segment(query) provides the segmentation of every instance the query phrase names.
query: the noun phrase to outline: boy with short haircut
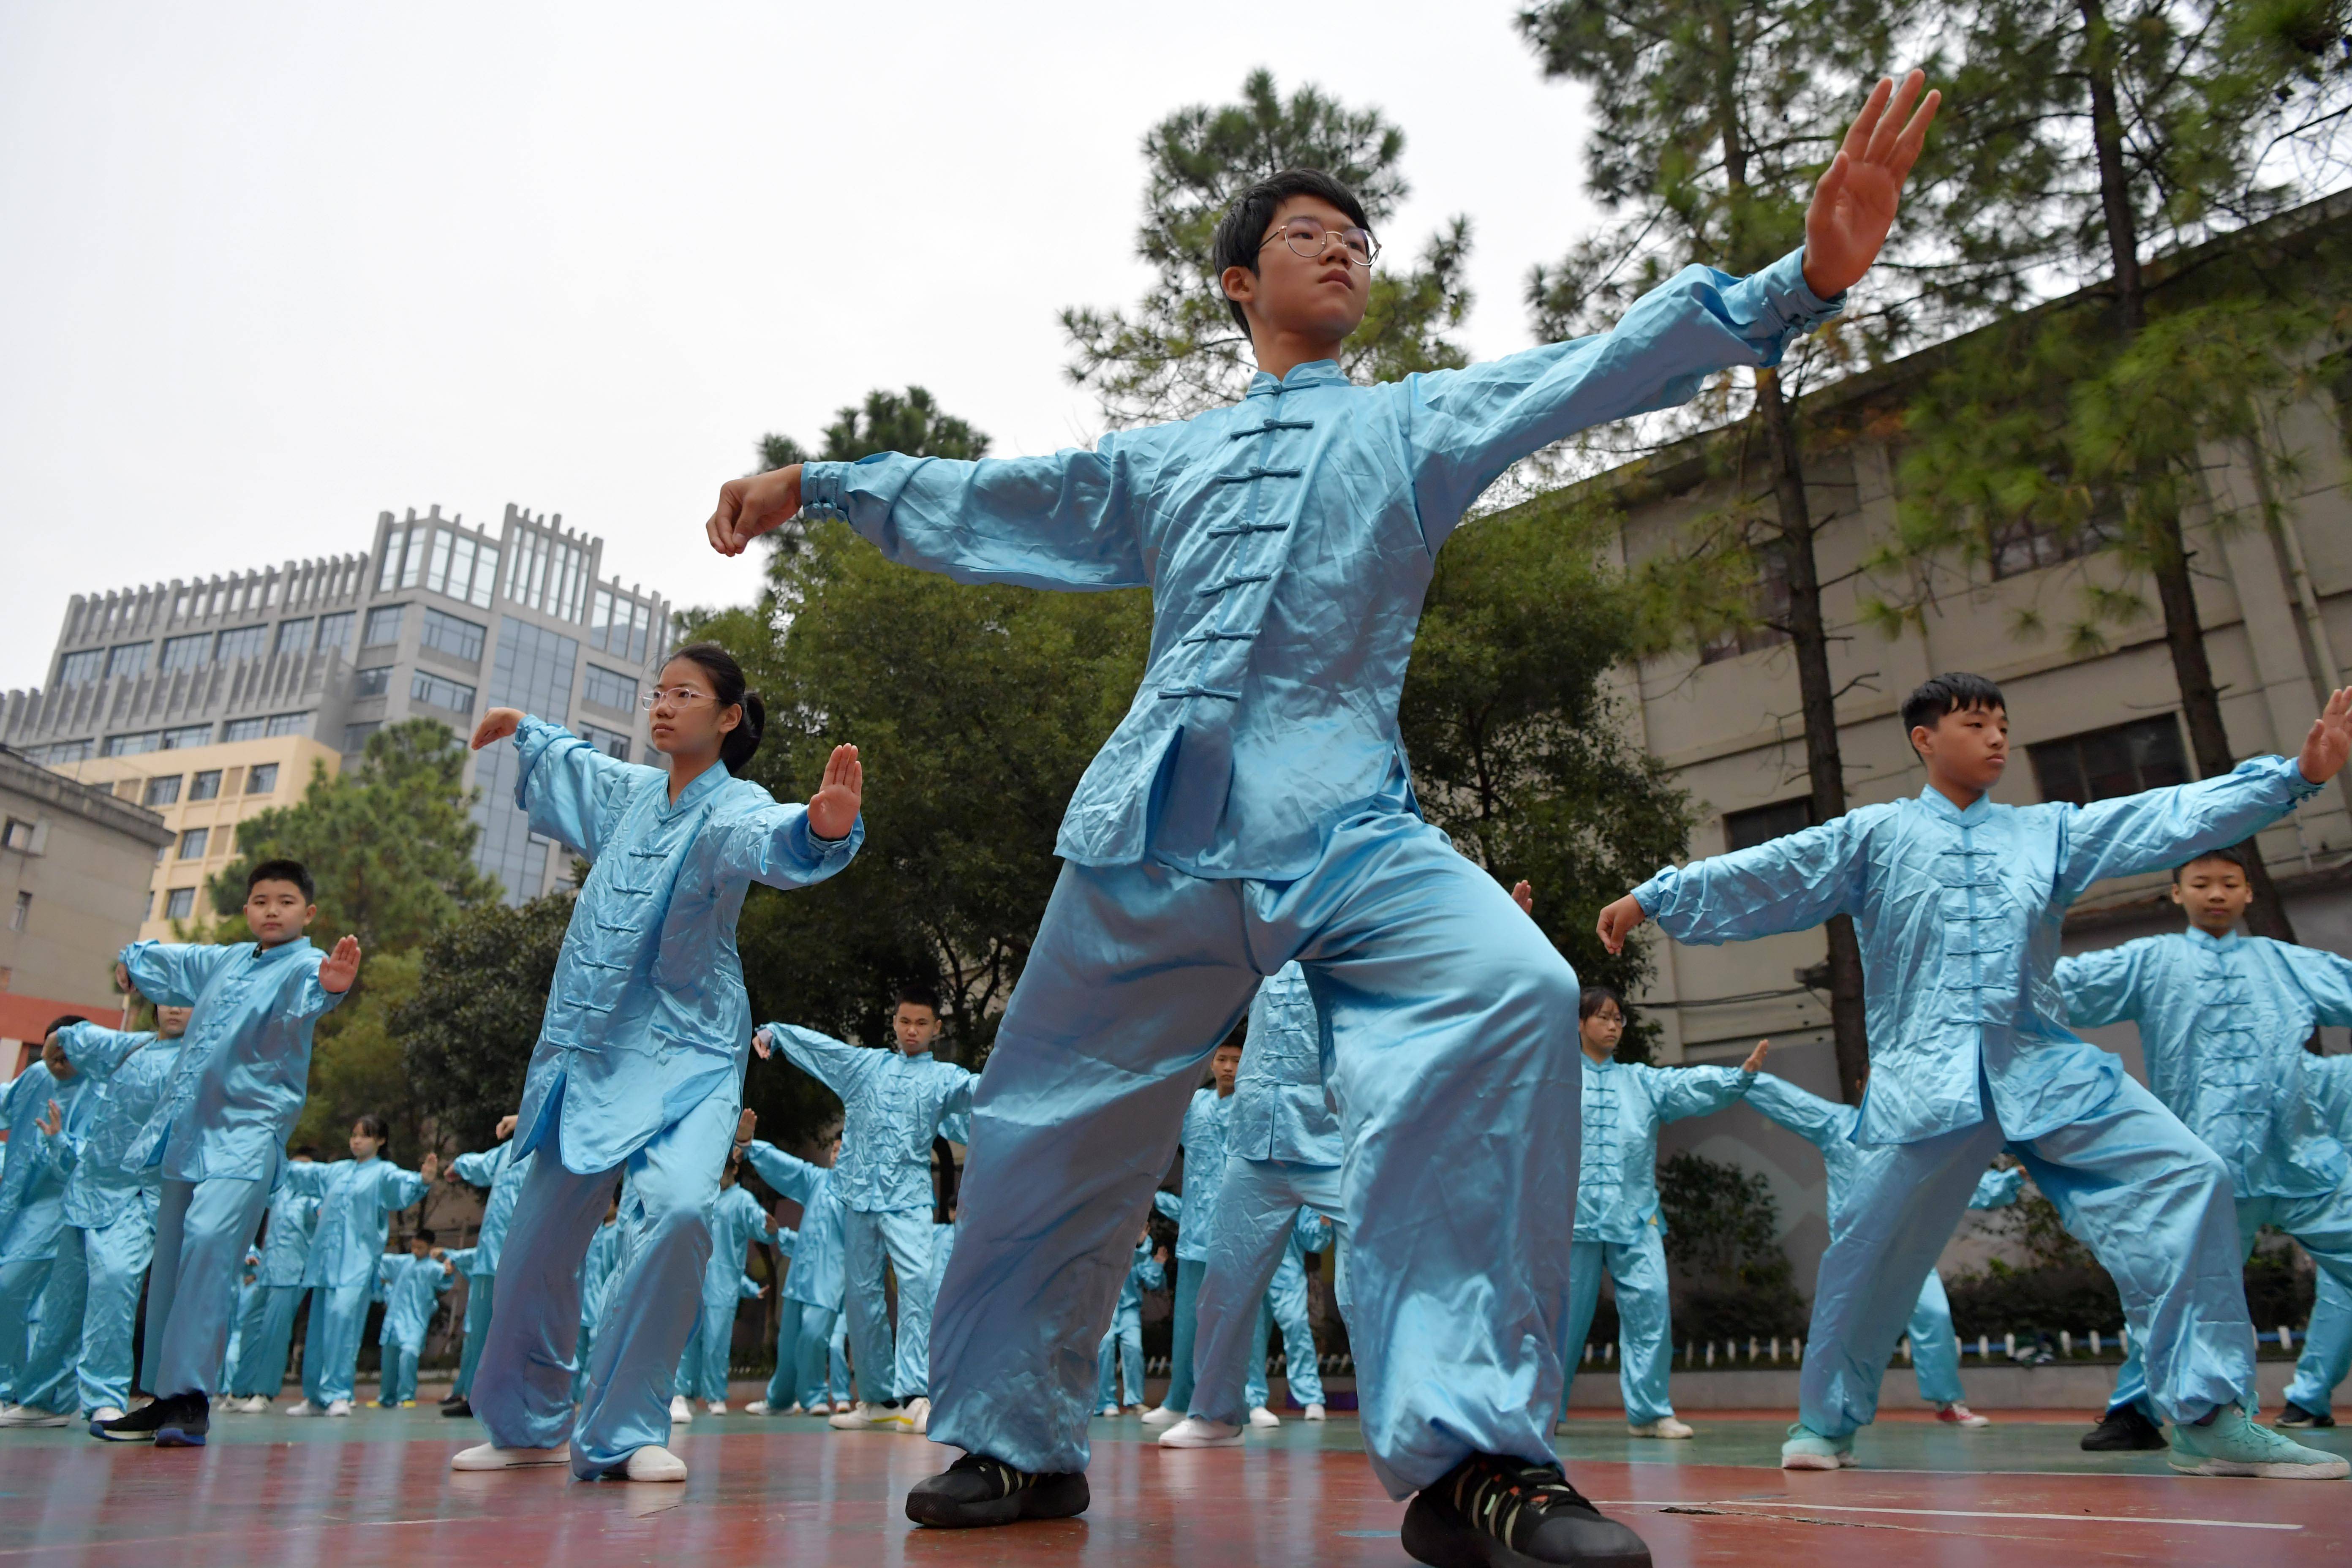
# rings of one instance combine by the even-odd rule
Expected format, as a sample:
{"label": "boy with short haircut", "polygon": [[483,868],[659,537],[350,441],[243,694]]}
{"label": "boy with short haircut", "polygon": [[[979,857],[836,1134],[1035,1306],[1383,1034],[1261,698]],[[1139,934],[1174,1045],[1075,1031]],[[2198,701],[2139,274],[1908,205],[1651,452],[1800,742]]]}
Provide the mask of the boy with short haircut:
{"label": "boy with short haircut", "polygon": [[1188,1416],[1196,1397],[1198,1374],[1208,1364],[1200,1341],[1201,1295],[1208,1274],[1226,1164],[1228,1116],[1237,1092],[1244,1045],[1228,1037],[1210,1054],[1210,1083],[1195,1090],[1186,1107],[1177,1141],[1184,1157],[1178,1194],[1155,1191],[1152,1201],[1157,1210],[1177,1223],[1171,1376],[1162,1405],[1141,1417],[1147,1426],[1169,1425],[1171,1436],[1183,1434],[1173,1446],[1194,1446],[1194,1435],[1217,1436]]}
{"label": "boy with short haircut", "polygon": [[125,1156],[134,1165],[160,1164],[162,1183],[142,1364],[154,1403],[117,1420],[93,1424],[92,1434],[111,1440],[151,1440],[161,1446],[202,1446],[226,1343],[236,1276],[277,1178],[282,1151],[305,1102],[314,1024],[349,994],[362,958],[355,937],[341,936],[331,954],[320,954],[302,933],[317,913],[311,875],[296,861],[273,858],[252,867],[243,915],[256,940],[234,944],[131,943],[118,963],[118,983],[161,1005],[196,1009],[163,1101]]}
{"label": "boy with short haircut", "polygon": [[[2053,973],[2071,1025],[2090,1027],[2129,1020],[2137,1025],[2151,1090],[2222,1163],[2228,1171],[2242,1259],[2266,1225],[2294,1237],[2339,1287],[2352,1287],[2352,1164],[2309,1093],[2305,1045],[2317,1025],[2352,1025],[2352,962],[2317,949],[2240,934],[2236,928],[2253,897],[2242,845],[2209,851],[2174,868],[2170,897],[2188,914],[2189,929],[2061,959]],[[2082,1440],[2085,1450],[2153,1448],[2164,1446],[2147,1387],[2142,1342],[2134,1338],[2103,1422]]]}
{"label": "boy with short haircut", "polygon": [[378,1408],[412,1407],[415,1404],[419,1357],[440,1297],[451,1288],[457,1270],[436,1246],[434,1231],[420,1227],[407,1241],[404,1251],[396,1247],[381,1257],[375,1289],[385,1308],[379,1335],[381,1361]]}
{"label": "boy with short haircut", "polygon": [[2053,978],[2063,911],[2100,879],[2154,871],[2247,837],[2316,793],[2352,753],[2352,689],[2333,693],[2295,759],[2257,757],[2220,778],[2080,805],[2000,806],[1988,797],[2008,763],[2008,720],[2000,689],[1979,677],[1950,673],[1927,681],[1905,701],[1902,718],[1929,781],[1916,799],[1866,807],[1763,845],[1665,869],[1602,911],[1598,932],[1612,952],[1646,918],[1682,942],[1711,943],[1811,928],[1842,911],[1853,917],[1864,946],[1874,1067],[1854,1140],[1895,1150],[1859,1179],[1853,1222],[1822,1256],[1801,1382],[1801,1419],[1782,1448],[1784,1468],[1832,1469],[1854,1464],[1853,1434],[1874,1418],[1882,1373],[1929,1272],[1993,1154],[2006,1145],[2115,1279],[2135,1338],[2144,1341],[2152,1402],[2175,1422],[2169,1463],[2187,1473],[2314,1479],[2344,1477],[2348,1465],[2254,1424],[2254,1342],[2241,1281],[2236,1224],[2226,1166],[2112,1057],[2070,1033]]}

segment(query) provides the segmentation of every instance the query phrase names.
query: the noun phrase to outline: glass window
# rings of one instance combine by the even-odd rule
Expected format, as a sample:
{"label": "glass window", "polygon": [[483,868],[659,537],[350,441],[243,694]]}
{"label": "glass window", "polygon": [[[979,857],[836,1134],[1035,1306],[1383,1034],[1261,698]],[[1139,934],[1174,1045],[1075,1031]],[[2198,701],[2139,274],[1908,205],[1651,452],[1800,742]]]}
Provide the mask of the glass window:
{"label": "glass window", "polygon": [[146,783],[142,800],[142,805],[151,808],[176,804],[180,796],[183,780],[179,774],[151,778]]}
{"label": "glass window", "polygon": [[186,920],[192,915],[196,889],[191,886],[169,889],[165,896],[165,917],[173,920]]}
{"label": "glass window", "polygon": [[107,652],[107,673],[108,677],[135,677],[144,672],[148,667],[152,651],[152,644],[142,642],[115,647]]}
{"label": "glass window", "polygon": [[27,926],[33,896],[29,891],[20,890],[16,893],[9,921],[9,929],[13,931],[23,931]]}
{"label": "glass window", "polygon": [[107,656],[103,650],[91,649],[66,655],[59,660],[58,680],[59,686],[73,686],[89,683],[101,679]]}
{"label": "glass window", "polygon": [[472,713],[476,692],[474,688],[419,670],[412,675],[411,700],[461,714]]}
{"label": "glass window", "polygon": [[210,744],[213,739],[213,726],[209,723],[173,728],[159,732],[157,750],[182,749]]}
{"label": "glass window", "polygon": [[478,554],[470,591],[466,601],[478,608],[488,608],[492,605],[500,556],[499,547],[482,542],[478,547]]}
{"label": "glass window", "polygon": [[0,847],[21,851],[30,851],[35,831],[35,824],[27,820],[11,817],[5,820],[5,826],[0,826]]}
{"label": "glass window", "polygon": [[223,738],[225,742],[244,742],[287,735],[308,733],[311,714],[303,712],[233,720],[224,726]]}
{"label": "glass window", "polygon": [[208,660],[212,639],[210,634],[196,634],[166,639],[163,645],[162,669],[167,673],[201,667]]}
{"label": "glass window", "polygon": [[[539,893],[544,883],[550,843],[529,830],[528,818],[512,804],[518,772],[515,747],[502,746],[487,749],[476,771],[478,791],[472,813],[484,830],[476,849],[477,864],[504,883],[509,900],[517,901]],[[483,694],[486,701],[542,715],[570,712],[580,645],[576,640],[510,617],[501,617],[492,675]]]}
{"label": "glass window", "polygon": [[448,654],[470,663],[478,663],[485,643],[487,627],[427,607],[424,611],[420,639],[422,645]]}
{"label": "glass window", "polygon": [[110,757],[142,754],[157,749],[158,736],[152,731],[106,736],[101,747],[101,755]]}
{"label": "glass window", "polygon": [[1790,634],[1783,628],[1793,606],[1785,555],[1768,547],[1756,554],[1761,576],[1752,591],[1750,612],[1755,624],[1722,633],[1702,645],[1699,653],[1701,665],[1717,662],[1788,642]]}
{"label": "glass window", "polygon": [[2044,801],[2065,801],[2080,805],[2189,782],[2190,774],[2176,717],[2167,714],[2027,747]]}
{"label": "glass window", "polygon": [[269,629],[267,626],[253,626],[223,631],[218,634],[215,657],[222,661],[257,656],[268,650]]}
{"label": "glass window", "polygon": [[601,651],[607,650],[613,628],[615,596],[611,589],[599,585],[593,592],[588,642],[591,647]]}
{"label": "glass window", "polygon": [[350,645],[355,613],[347,611],[320,616],[318,620],[316,646],[320,650],[347,648]]}
{"label": "glass window", "polygon": [[209,801],[219,797],[223,774],[220,769],[198,772],[193,775],[189,795],[191,802]]}
{"label": "glass window", "polygon": [[381,720],[345,724],[341,751],[347,754],[355,754],[363,751],[369,738],[383,728]]}
{"label": "glass window", "polygon": [[628,735],[584,723],[580,726],[580,736],[596,749],[615,760],[626,762],[630,759],[631,739]]}
{"label": "glass window", "polygon": [[635,710],[638,700],[638,684],[629,677],[590,663],[586,666],[583,694],[585,700],[611,710],[625,712]]}
{"label": "glass window", "polygon": [[387,665],[361,669],[354,674],[353,696],[361,698],[383,696],[387,692],[393,667]]}
{"label": "glass window", "polygon": [[1810,797],[1725,814],[1727,850],[1739,850],[1773,840],[1813,825],[1812,805]]}
{"label": "glass window", "polygon": [[396,643],[400,635],[404,605],[373,608],[368,613],[362,646],[371,647]]}
{"label": "glass window", "polygon": [[57,742],[42,748],[37,748],[28,754],[36,763],[49,766],[83,762],[92,756],[93,743],[89,738],[74,741]]}
{"label": "glass window", "polygon": [[245,793],[248,795],[264,795],[273,793],[278,773],[279,764],[275,763],[257,764],[249,769],[246,777]]}
{"label": "glass window", "polygon": [[310,617],[282,621],[278,626],[276,639],[276,651],[281,654],[300,654],[309,652],[314,623]]}
{"label": "glass window", "polygon": [[184,830],[181,837],[178,851],[178,859],[201,859],[205,855],[209,836],[209,829],[205,827],[196,827]]}

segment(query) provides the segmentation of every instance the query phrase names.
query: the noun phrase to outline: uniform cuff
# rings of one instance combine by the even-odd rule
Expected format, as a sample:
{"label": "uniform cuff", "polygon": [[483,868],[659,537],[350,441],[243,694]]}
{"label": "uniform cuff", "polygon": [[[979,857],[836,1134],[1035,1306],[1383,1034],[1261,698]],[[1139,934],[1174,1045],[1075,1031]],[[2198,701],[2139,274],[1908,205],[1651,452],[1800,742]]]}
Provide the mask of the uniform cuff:
{"label": "uniform cuff", "polygon": [[1843,293],[1826,301],[1813,292],[1803,277],[1803,252],[1801,247],[1758,272],[1748,280],[1760,295],[1761,302],[1791,335],[1810,331],[1842,311],[1847,296]]}
{"label": "uniform cuff", "polygon": [[802,487],[802,514],[838,518],[846,514],[839,502],[846,464],[835,462],[813,461],[803,464]]}

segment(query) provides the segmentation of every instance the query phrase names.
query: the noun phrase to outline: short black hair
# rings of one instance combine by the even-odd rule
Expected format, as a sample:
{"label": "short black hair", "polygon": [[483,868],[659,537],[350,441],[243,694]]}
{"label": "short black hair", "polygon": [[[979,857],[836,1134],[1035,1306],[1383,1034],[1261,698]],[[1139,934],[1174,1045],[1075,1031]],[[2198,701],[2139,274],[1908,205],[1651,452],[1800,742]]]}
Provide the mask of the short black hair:
{"label": "short black hair", "polygon": [[411,1241],[422,1241],[429,1247],[437,1242],[436,1233],[429,1227],[420,1227],[412,1235]]}
{"label": "short black hair", "polygon": [[315,1160],[319,1152],[315,1144],[305,1143],[295,1147],[292,1152],[293,1157],[308,1157]]}
{"label": "short black hair", "polygon": [[[1237,265],[1255,273],[1265,232],[1282,204],[1297,196],[1310,196],[1327,202],[1369,233],[1371,228],[1360,199],[1347,186],[1323,170],[1292,167],[1254,184],[1240,193],[1220,221],[1212,240],[1212,279],[1221,279],[1225,270]],[[1249,330],[1248,320],[1239,302],[1226,297],[1229,312],[1245,334]]]}
{"label": "short black hair", "polygon": [[1621,1017],[1630,1021],[1630,1012],[1621,994],[1613,987],[1604,984],[1589,984],[1580,989],[1578,1012],[1579,1022],[1593,1017],[1604,1003],[1611,1003],[1616,1005]]}
{"label": "short black hair", "polygon": [[247,889],[249,897],[256,885],[264,880],[278,880],[290,882],[300,889],[306,904],[314,904],[316,900],[314,879],[299,861],[282,858],[264,860],[256,864],[247,873]]}
{"label": "short black hair", "polygon": [[1940,673],[1920,685],[1905,700],[1900,713],[1906,739],[1913,729],[1922,727],[1932,728],[1945,716],[1957,711],[1988,709],[2006,710],[2005,699],[1998,686],[1989,679],[1968,672]]}
{"label": "short black hair", "polygon": [[2188,868],[2201,861],[2221,860],[2234,865],[2251,879],[2252,870],[2247,846],[2243,842],[2204,851],[2174,867],[2171,875],[2172,883],[2179,886]]}
{"label": "short black hair", "polygon": [[929,1008],[936,1017],[944,1016],[939,992],[931,985],[919,982],[909,982],[898,986],[894,995],[894,1007],[900,1005],[918,1005]]}
{"label": "short black hair", "polygon": [[43,1029],[41,1039],[46,1042],[47,1037],[67,1026],[82,1023],[94,1021],[85,1016],[69,1014],[61,1016],[50,1021]]}

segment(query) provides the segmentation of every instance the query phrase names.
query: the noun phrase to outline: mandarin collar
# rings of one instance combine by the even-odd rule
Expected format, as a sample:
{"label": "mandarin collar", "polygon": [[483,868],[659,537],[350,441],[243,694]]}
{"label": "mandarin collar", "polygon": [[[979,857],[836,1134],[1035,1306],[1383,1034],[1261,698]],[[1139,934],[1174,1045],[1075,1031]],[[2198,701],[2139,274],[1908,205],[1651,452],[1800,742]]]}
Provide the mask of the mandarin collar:
{"label": "mandarin collar", "polygon": [[1991,798],[1989,791],[1979,795],[1970,805],[1964,809],[1957,805],[1942,792],[1930,784],[1923,787],[1918,798],[1935,814],[1948,820],[1969,826],[1980,825],[1990,814],[1992,807]]}
{"label": "mandarin collar", "polygon": [[1334,361],[1326,359],[1295,365],[1286,375],[1278,379],[1267,372],[1260,371],[1254,374],[1245,396],[1271,395],[1317,386],[1348,384],[1347,378]]}
{"label": "mandarin collar", "polygon": [[698,805],[731,777],[722,761],[716,760],[682,790],[674,802],[668,799],[667,786],[663,790],[659,812],[664,820],[668,820]]}
{"label": "mandarin collar", "polygon": [[2234,929],[2219,938],[2210,935],[2199,927],[2192,925],[2187,928],[2185,933],[2191,946],[2210,951],[2219,951],[2231,948],[2241,942],[2240,935]]}
{"label": "mandarin collar", "polygon": [[307,935],[299,935],[289,941],[269,947],[264,947],[257,942],[252,944],[255,950],[252,958],[256,963],[275,961],[280,954],[310,951],[312,945]]}

